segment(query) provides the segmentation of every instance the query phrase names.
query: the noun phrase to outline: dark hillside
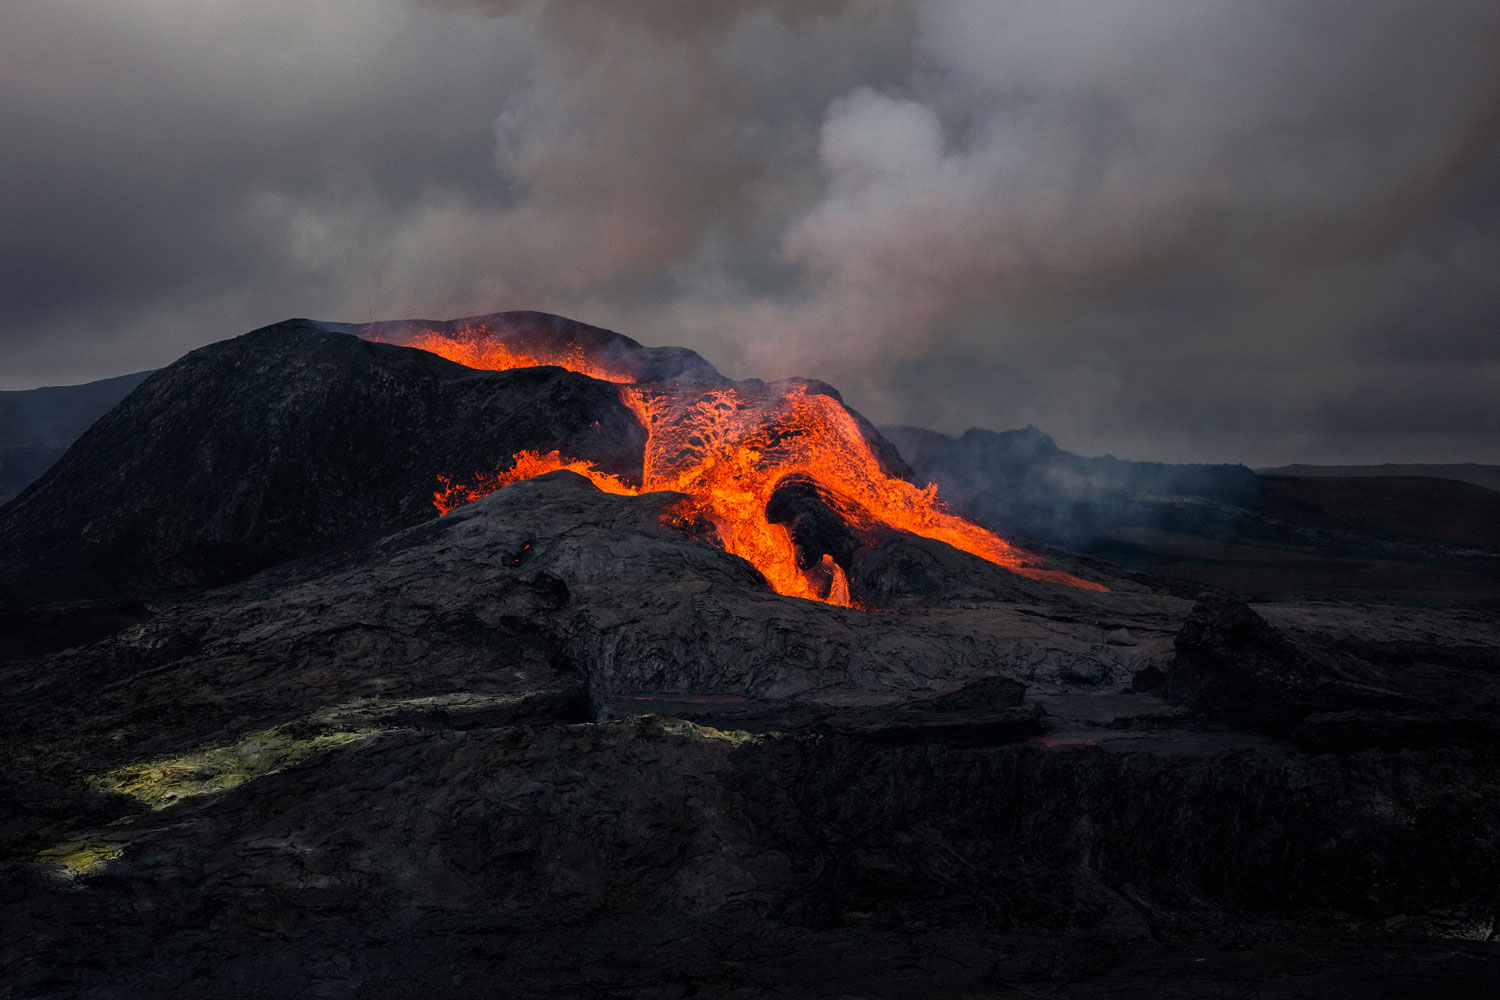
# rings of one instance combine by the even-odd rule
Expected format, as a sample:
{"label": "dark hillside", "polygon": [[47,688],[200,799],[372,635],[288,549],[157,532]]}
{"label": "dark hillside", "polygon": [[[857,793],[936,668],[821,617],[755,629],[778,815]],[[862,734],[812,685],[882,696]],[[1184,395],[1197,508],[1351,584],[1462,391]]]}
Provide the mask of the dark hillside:
{"label": "dark hillside", "polygon": [[1241,465],[1179,465],[1076,455],[1058,447],[1048,435],[1033,427],[1002,432],[972,428],[957,438],[914,427],[885,427],[880,431],[897,446],[919,480],[936,482],[951,507],[1003,533],[1076,548],[1121,528],[1162,528],[1205,535],[1229,531],[1235,507],[1259,501],[1261,485],[1253,472]]}
{"label": "dark hillside", "polygon": [[1265,475],[1267,502],[1308,505],[1329,516],[1368,526],[1376,530],[1448,541],[1464,542],[1490,549],[1500,549],[1500,493],[1464,481],[1420,476],[1362,477],[1297,477]]}
{"label": "dark hillside", "polygon": [[200,349],[152,376],[130,398],[87,431],[52,469],[0,512],[0,583],[25,601],[87,598],[219,582],[295,557],[355,543],[437,516],[431,502],[438,475],[465,476],[506,463],[517,450],[562,448],[624,475],[639,475],[643,432],[612,386],[555,367],[482,373],[418,350],[360,340],[295,319]]}

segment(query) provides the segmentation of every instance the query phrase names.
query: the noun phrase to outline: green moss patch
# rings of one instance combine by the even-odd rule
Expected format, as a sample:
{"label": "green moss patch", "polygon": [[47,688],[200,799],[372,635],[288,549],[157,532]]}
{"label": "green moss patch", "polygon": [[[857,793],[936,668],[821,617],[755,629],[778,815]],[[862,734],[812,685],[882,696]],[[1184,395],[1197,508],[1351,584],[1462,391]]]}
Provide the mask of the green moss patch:
{"label": "green moss patch", "polygon": [[36,863],[59,868],[66,874],[74,877],[90,873],[100,868],[107,862],[121,856],[123,848],[119,843],[98,839],[86,839],[61,844],[38,853],[35,858]]}
{"label": "green moss patch", "polygon": [[302,762],[333,749],[360,741],[377,730],[310,732],[306,723],[290,723],[248,735],[232,744],[205,749],[174,758],[130,765],[86,779],[89,785],[101,791],[128,795],[157,810],[188,798],[234,788],[250,780]]}

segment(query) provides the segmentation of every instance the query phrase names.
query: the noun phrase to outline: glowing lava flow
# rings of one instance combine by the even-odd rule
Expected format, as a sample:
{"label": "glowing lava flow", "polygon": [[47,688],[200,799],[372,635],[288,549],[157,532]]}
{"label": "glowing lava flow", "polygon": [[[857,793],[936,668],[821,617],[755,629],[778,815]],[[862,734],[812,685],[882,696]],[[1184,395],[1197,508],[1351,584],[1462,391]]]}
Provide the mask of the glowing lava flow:
{"label": "glowing lava flow", "polygon": [[[433,503],[443,514],[509,483],[565,468],[580,474],[608,493],[628,494],[669,490],[686,495],[666,516],[682,526],[711,522],[724,548],[754,564],[778,593],[843,605],[851,604],[845,572],[828,556],[806,570],[800,567],[788,528],[767,520],[766,509],[773,493],[791,476],[809,479],[854,532],[865,535],[882,526],[942,541],[1029,578],[1100,591],[1108,588],[1059,571],[1037,568],[1029,555],[990,532],[942,509],[934,484],[922,489],[886,473],[848,410],[833,396],[810,390],[804,382],[763,386],[625,385],[621,396],[649,432],[640,489],[587,463],[554,453],[520,452],[510,469],[480,475],[470,484],[442,478]],[[408,343],[474,368],[497,369],[554,364],[610,381],[630,382],[616,373],[603,373],[577,350],[558,357],[539,358],[516,348],[470,336],[457,341],[438,335],[420,334]]]}
{"label": "glowing lava flow", "polygon": [[468,483],[454,481],[443,475],[437,476],[442,487],[434,493],[434,505],[442,516],[459,507],[483,497],[505,485],[563,469],[586,476],[602,491],[622,495],[638,495],[639,490],[615,476],[598,470],[590,462],[565,459],[557,450],[545,454],[526,450],[517,453],[510,468],[489,473],[479,473]]}
{"label": "glowing lava flow", "polygon": [[613,369],[588,356],[580,347],[572,346],[564,350],[549,350],[544,348],[507,345],[492,339],[487,330],[465,328],[446,336],[429,331],[419,332],[402,342],[406,346],[425,350],[471,368],[491,370],[503,370],[550,365],[581,373],[602,381],[628,383],[635,381],[628,372]]}

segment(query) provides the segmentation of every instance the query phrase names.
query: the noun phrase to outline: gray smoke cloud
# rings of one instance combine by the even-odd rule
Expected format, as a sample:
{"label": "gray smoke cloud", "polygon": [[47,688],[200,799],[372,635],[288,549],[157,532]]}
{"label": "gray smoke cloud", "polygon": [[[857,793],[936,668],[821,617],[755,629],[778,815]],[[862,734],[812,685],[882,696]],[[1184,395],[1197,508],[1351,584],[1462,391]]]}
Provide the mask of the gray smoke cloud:
{"label": "gray smoke cloud", "polygon": [[24,139],[2,204],[0,340],[11,388],[162,363],[186,348],[295,313],[350,320],[539,308],[698,350],[735,375],[824,377],[874,419],[950,429],[1038,424],[1074,450],[1173,460],[1500,460],[1500,68],[1500,9],[1489,3],[1160,1],[1120,4],[931,0],[674,0],[642,4],[587,0],[454,0],[188,5],[172,0],[128,0],[99,9],[17,0],[0,13],[0,129]]}

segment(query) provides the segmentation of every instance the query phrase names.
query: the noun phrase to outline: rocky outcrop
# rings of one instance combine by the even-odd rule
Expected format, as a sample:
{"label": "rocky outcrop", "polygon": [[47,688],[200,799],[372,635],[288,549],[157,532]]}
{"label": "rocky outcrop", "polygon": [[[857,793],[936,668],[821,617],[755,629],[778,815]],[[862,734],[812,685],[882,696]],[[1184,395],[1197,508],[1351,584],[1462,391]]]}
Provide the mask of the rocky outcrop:
{"label": "rocky outcrop", "polygon": [[1302,717],[1333,701],[1321,688],[1334,680],[1331,669],[1307,651],[1298,648],[1241,601],[1211,594],[1198,601],[1174,641],[1175,660],[1165,680],[1168,693],[1181,697],[1211,717],[1233,725],[1286,733]]}
{"label": "rocky outcrop", "polygon": [[1382,640],[1370,636],[1305,634],[1294,640],[1240,600],[1210,594],[1199,599],[1174,640],[1174,657],[1164,669],[1153,664],[1133,678],[1134,690],[1160,693],[1188,705],[1210,721],[1287,736],[1312,753],[1486,745],[1500,741],[1500,674],[1495,647]]}

